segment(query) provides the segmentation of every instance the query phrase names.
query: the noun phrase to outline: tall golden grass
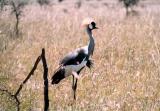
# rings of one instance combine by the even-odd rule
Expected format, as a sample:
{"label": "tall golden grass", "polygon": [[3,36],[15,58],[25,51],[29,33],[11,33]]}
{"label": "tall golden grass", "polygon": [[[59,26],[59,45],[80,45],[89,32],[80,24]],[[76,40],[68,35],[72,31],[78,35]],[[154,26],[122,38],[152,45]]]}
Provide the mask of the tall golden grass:
{"label": "tall golden grass", "polygon": [[[23,10],[23,14],[21,18],[20,25],[21,37],[17,39],[10,38],[8,33],[13,30],[15,20],[14,15],[10,15],[9,11],[1,12],[0,19],[1,29],[0,27],[0,32],[1,41],[5,38],[6,41],[1,42],[7,44],[5,49],[0,55],[0,76],[2,81],[0,83],[13,92],[16,91],[19,85],[27,75],[32,67],[36,59],[40,54],[43,47],[46,49],[46,55],[49,71],[49,79],[50,79],[59,62],[59,60],[65,56],[68,52],[72,51],[76,48],[83,46],[87,44],[88,38],[81,24],[82,20],[87,17],[91,17],[95,19],[98,29],[93,32],[96,44],[95,51],[93,57],[94,63],[94,67],[90,70],[86,68],[86,69],[82,71],[80,80],[78,81],[77,98],[76,103],[72,104],[73,102],[72,90],[71,88],[72,78],[70,77],[64,80],[58,85],[49,87],[50,110],[60,110],[97,111],[159,111],[160,109],[160,18],[159,20],[160,12],[160,6],[157,5],[156,7],[147,5],[147,7],[137,8],[140,13],[136,16],[125,17],[125,10],[119,6],[107,6],[109,7],[102,6],[97,8],[86,5],[79,9],[75,9],[73,6],[57,5],[41,7],[37,5],[27,5]],[[39,111],[43,109],[43,94],[42,65],[39,65],[38,69],[24,88],[20,95],[21,107],[22,110],[32,110]]]}

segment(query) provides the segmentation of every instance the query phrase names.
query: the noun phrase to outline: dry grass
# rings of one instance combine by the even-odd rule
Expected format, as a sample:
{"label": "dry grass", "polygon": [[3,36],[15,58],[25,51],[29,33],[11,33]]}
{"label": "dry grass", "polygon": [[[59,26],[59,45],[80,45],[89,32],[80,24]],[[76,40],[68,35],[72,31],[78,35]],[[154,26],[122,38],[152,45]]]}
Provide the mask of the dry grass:
{"label": "dry grass", "polygon": [[[0,81],[1,85],[8,87],[11,91],[15,91],[23,80],[30,70],[37,57],[41,52],[43,46],[46,50],[46,54],[49,70],[49,80],[51,77],[53,72],[57,66],[60,59],[67,53],[77,48],[86,44],[88,39],[81,24],[82,19],[86,17],[92,17],[96,20],[99,30],[94,31],[94,33],[96,44],[96,49],[93,57],[94,63],[94,67],[91,71],[88,69],[83,70],[81,79],[78,81],[77,98],[78,96],[76,103],[71,105],[73,99],[71,86],[72,78],[70,77],[66,79],[56,86],[50,86],[49,90],[50,106],[50,110],[55,110],[102,111],[160,111],[160,37],[160,22],[159,18],[160,14],[160,7],[148,7],[138,8],[140,13],[139,16],[133,16],[126,18],[125,15],[125,10],[120,7],[101,7],[95,9],[91,7],[84,6],[78,10],[71,6],[66,7],[62,5],[60,6],[52,6],[40,7],[37,5],[29,5],[24,8],[24,12],[21,21],[20,27],[22,34],[21,38],[14,40],[10,40],[8,33],[14,26],[14,16],[6,13],[10,12],[4,12],[0,16],[0,24],[2,24],[6,27],[0,27],[0,37],[7,37],[8,38],[5,42],[7,46],[5,51],[1,52],[0,57],[1,60],[0,65],[0,80],[5,78],[7,81]],[[27,84],[21,93],[20,99],[22,103],[21,108],[25,111],[30,109],[38,111],[42,110],[43,106],[43,96],[42,65],[40,65],[31,80]],[[63,13],[64,8],[68,10],[67,13]]]}

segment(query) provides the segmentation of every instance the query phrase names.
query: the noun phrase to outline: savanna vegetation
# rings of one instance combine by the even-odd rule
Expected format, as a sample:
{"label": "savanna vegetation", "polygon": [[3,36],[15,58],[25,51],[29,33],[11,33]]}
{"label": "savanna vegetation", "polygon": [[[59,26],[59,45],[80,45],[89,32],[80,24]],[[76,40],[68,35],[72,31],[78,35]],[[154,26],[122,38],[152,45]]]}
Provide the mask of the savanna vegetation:
{"label": "savanna vegetation", "polygon": [[[4,3],[3,0],[0,1],[2,7],[0,13],[0,89],[4,89],[14,94],[17,90],[32,68],[37,58],[41,53],[41,49],[45,48],[48,67],[49,91],[49,100],[50,104],[49,109],[51,111],[59,110],[76,111],[160,111],[160,18],[160,2],[157,0],[139,0],[137,6],[133,7],[137,14],[128,14],[126,17],[126,8],[117,0],[110,1],[104,0],[82,0],[84,1],[64,0],[55,1],[31,0],[26,2],[25,0],[12,2],[8,1]],[[82,71],[81,76],[78,82],[77,97],[77,101],[73,101],[72,89],[71,85],[72,81],[72,77],[68,77],[59,84],[54,86],[50,84],[51,77],[54,71],[57,67],[60,59],[65,56],[68,52],[72,51],[76,48],[86,45],[88,41],[88,38],[84,29],[85,28],[81,26],[82,20],[87,17],[93,17],[99,28],[93,32],[96,44],[95,51],[92,58],[94,62],[94,67],[90,70],[86,68]],[[43,110],[43,86],[43,65],[40,63],[34,73],[34,74],[23,87],[18,96],[20,103],[20,111],[39,111]],[[16,104],[15,100],[10,98],[4,91],[0,91],[0,110],[5,111],[16,111]]]}

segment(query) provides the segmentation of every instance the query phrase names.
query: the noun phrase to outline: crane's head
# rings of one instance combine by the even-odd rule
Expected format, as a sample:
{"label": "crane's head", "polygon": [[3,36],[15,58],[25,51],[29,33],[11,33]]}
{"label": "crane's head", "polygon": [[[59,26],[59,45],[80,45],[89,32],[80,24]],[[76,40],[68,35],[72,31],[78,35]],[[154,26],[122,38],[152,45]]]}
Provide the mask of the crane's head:
{"label": "crane's head", "polygon": [[88,26],[90,30],[97,29],[99,28],[96,27],[96,23],[95,22],[91,22]]}
{"label": "crane's head", "polygon": [[97,29],[98,29],[96,26],[96,24],[92,18],[87,18],[83,20],[82,25],[83,26],[89,28],[90,30]]}

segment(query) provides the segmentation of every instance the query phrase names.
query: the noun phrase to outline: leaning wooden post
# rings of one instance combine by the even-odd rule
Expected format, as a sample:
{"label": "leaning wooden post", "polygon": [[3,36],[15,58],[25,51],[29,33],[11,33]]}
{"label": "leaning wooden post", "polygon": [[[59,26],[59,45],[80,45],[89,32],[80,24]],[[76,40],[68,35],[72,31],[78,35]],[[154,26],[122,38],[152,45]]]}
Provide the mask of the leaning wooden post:
{"label": "leaning wooden post", "polygon": [[44,71],[43,75],[44,83],[44,111],[48,111],[49,106],[49,102],[48,91],[48,69],[46,60],[45,55],[45,50],[43,47],[42,52],[42,56],[41,54],[42,60]]}
{"label": "leaning wooden post", "polygon": [[8,94],[10,97],[14,99],[16,103],[17,111],[20,111],[20,106],[21,102],[19,101],[18,96],[22,89],[24,85],[25,83],[26,85],[26,83],[34,73],[34,72],[36,69],[41,59],[41,56],[39,56],[36,61],[32,69],[28,75],[25,79],[20,85],[15,94],[13,94],[7,90],[1,89],[0,87],[0,91],[1,91]]}

